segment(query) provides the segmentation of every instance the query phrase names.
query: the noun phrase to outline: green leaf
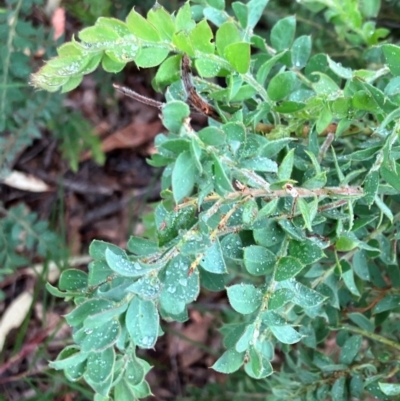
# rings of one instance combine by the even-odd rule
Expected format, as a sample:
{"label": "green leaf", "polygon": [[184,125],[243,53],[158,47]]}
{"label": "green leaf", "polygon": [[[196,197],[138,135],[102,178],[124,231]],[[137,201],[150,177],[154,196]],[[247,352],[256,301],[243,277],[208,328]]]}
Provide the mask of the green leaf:
{"label": "green leaf", "polygon": [[380,313],[387,311],[389,311],[399,307],[400,303],[400,295],[387,295],[386,297],[379,301],[373,310],[375,314]]}
{"label": "green leaf", "polygon": [[221,146],[225,144],[226,138],[224,131],[216,127],[210,126],[211,127],[206,127],[202,129],[198,132],[198,136],[206,145],[217,146]]}
{"label": "green leaf", "polygon": [[238,352],[233,348],[224,352],[224,354],[213,364],[212,368],[216,371],[222,373],[228,374],[232,373],[236,371],[243,365],[245,352]]}
{"label": "green leaf", "polygon": [[316,262],[325,256],[325,255],[321,248],[317,244],[307,238],[305,241],[296,241],[292,240],[289,244],[289,254],[297,259],[304,265],[310,265]]}
{"label": "green leaf", "polygon": [[269,83],[267,90],[267,93],[271,100],[276,101],[281,100],[285,98],[291,93],[292,93],[295,88],[297,84],[297,78],[295,73],[291,71],[285,71],[287,72],[280,73],[274,76]]}
{"label": "green leaf", "polygon": [[185,103],[181,101],[171,101],[166,104],[163,108],[162,112],[163,116],[163,123],[166,128],[172,132],[179,133],[180,130],[186,118],[190,115],[190,111],[189,106]]}
{"label": "green leaf", "polygon": [[253,230],[253,234],[255,242],[259,245],[266,247],[271,247],[281,243],[285,237],[285,233],[280,226],[274,221],[269,219],[265,227],[261,229],[257,229]]}
{"label": "green leaf", "polygon": [[293,41],[296,28],[296,20],[294,16],[290,16],[279,20],[272,28],[270,37],[272,46],[277,52],[287,49],[291,46]]}
{"label": "green leaf", "polygon": [[275,291],[270,297],[268,301],[268,309],[271,310],[279,309],[281,307],[285,305],[293,299],[294,295],[293,291],[290,290],[285,288],[283,288]]}
{"label": "green leaf", "polygon": [[238,284],[226,288],[229,301],[234,310],[242,314],[248,314],[252,313],[256,310],[261,306],[262,297],[262,293],[260,290],[249,284]]}
{"label": "green leaf", "polygon": [[126,291],[134,293],[138,295],[143,299],[148,300],[152,300],[158,298],[162,290],[162,285],[158,277],[149,275],[142,277],[131,285],[126,288]]}
{"label": "green leaf", "polygon": [[237,234],[229,234],[225,236],[224,236],[221,242],[221,246],[223,253],[226,258],[229,258],[234,260],[241,261],[243,258],[243,245],[240,236]]}
{"label": "green leaf", "polygon": [[131,236],[127,244],[127,249],[131,252],[139,256],[148,256],[153,254],[157,252],[159,249],[158,245],[154,242],[145,238],[139,237]]}
{"label": "green leaf", "polygon": [[347,236],[343,235],[336,240],[336,249],[340,252],[347,252],[352,250],[358,246],[359,242]]}
{"label": "green leaf", "polygon": [[294,149],[291,149],[286,155],[283,160],[278,169],[278,177],[280,181],[285,181],[290,179],[292,172],[294,160]]}
{"label": "green leaf", "polygon": [[213,40],[214,36],[212,30],[205,19],[198,23],[195,28],[191,31],[190,36],[194,49],[205,53],[209,53],[214,54],[214,43],[210,42]]}
{"label": "green leaf", "polygon": [[311,52],[311,36],[299,36],[294,42],[291,50],[291,54],[292,64],[295,68],[300,69],[304,68],[310,56]]}
{"label": "green leaf", "polygon": [[379,387],[382,392],[386,395],[391,396],[395,396],[400,395],[400,384],[394,383],[385,383],[379,382]]}
{"label": "green leaf", "polygon": [[319,80],[318,81],[313,83],[312,86],[315,91],[318,95],[330,95],[340,90],[338,86],[330,77],[325,74],[318,72],[314,72],[310,75],[314,76],[318,76]]}
{"label": "green leaf", "polygon": [[265,248],[257,245],[253,245],[248,247],[244,248],[244,257],[243,255],[244,263],[246,268],[249,273],[257,276],[272,273],[273,268],[275,264],[276,260],[275,254]]}
{"label": "green leaf", "polygon": [[298,259],[290,256],[286,256],[279,259],[277,265],[275,276],[275,281],[282,281],[291,278],[295,277],[304,267]]}
{"label": "green leaf", "polygon": [[[118,40],[120,37],[118,33],[111,29],[107,27],[101,26],[93,26],[84,29],[79,32],[78,36],[81,41],[90,44],[100,44],[100,47],[106,48],[108,43]],[[97,51],[99,49],[96,47]]]}
{"label": "green leaf", "polygon": [[[400,164],[396,163],[396,169],[389,169],[389,167],[385,165],[382,165],[380,169],[380,173],[383,179],[395,189],[400,192]],[[366,187],[367,183],[365,183]],[[372,186],[372,182],[370,185]]]}
{"label": "green leaf", "polygon": [[355,93],[354,94],[352,98],[352,106],[357,109],[362,110],[374,112],[379,112],[380,108],[375,99],[365,90],[360,90]]}
{"label": "green leaf", "polygon": [[382,50],[390,70],[394,76],[399,76],[400,74],[400,47],[396,45],[390,44],[386,44],[382,46]]}
{"label": "green leaf", "polygon": [[186,303],[191,302],[197,298],[199,291],[199,274],[196,269],[190,276],[188,276],[191,260],[187,257],[179,255],[167,265],[164,277],[161,280],[164,286],[160,298],[160,302],[163,309],[169,313],[177,315],[184,311]]}
{"label": "green leaf", "polygon": [[262,85],[264,85],[269,73],[274,65],[287,53],[287,51],[283,51],[283,52],[277,54],[272,57],[268,60],[264,62],[257,72],[256,76],[257,82],[261,84]]}
{"label": "green leaf", "polygon": [[87,352],[92,351],[96,352],[105,350],[107,348],[111,347],[117,340],[121,332],[121,328],[119,323],[117,320],[113,320],[102,325],[89,329],[84,327],[80,329],[74,333],[73,337],[76,342],[81,345],[82,352]]}
{"label": "green leaf", "polygon": [[148,68],[157,66],[161,64],[167,57],[169,53],[169,49],[153,47],[149,47],[145,48],[141,48],[138,54],[135,58],[135,62],[138,67],[144,68]]}
{"label": "green leaf", "polygon": [[95,299],[90,299],[77,306],[76,308],[65,316],[67,323],[71,326],[77,326],[83,323],[86,318],[91,315],[94,315],[98,313],[114,307],[114,302],[104,299],[97,298],[99,299],[93,298]]}
{"label": "green leaf", "polygon": [[148,22],[152,24],[152,26],[157,27],[158,32],[161,39],[165,40],[170,41],[175,31],[175,25],[173,20],[171,16],[165,9],[157,3],[149,11],[147,15]]}
{"label": "green leaf", "polygon": [[138,262],[132,262],[128,259],[127,254],[115,253],[115,251],[108,248],[105,253],[105,257],[108,265],[112,270],[121,275],[127,277],[138,277],[142,276],[148,272],[154,270],[154,267],[146,269],[141,266]]}
{"label": "green leaf", "polygon": [[341,376],[343,377],[341,377],[337,379],[332,387],[331,393],[332,395],[332,401],[341,401],[347,398],[345,395],[346,391],[345,387],[346,381],[345,377]]}
{"label": "green leaf", "polygon": [[261,379],[267,377],[273,373],[273,369],[271,364],[268,359],[267,359],[260,353],[258,351],[255,347],[250,347],[249,356],[250,359],[248,363],[245,364],[245,372],[251,377],[255,379]]}
{"label": "green leaf", "polygon": [[110,321],[114,318],[118,318],[122,314],[124,313],[128,306],[126,303],[122,303],[106,310],[102,310],[97,313],[91,314],[85,319],[84,323],[84,327],[89,329],[98,327],[100,325],[105,324]]}
{"label": "green leaf", "polygon": [[112,30],[117,33],[120,37],[123,37],[131,34],[126,24],[118,19],[105,17],[101,17],[99,18],[98,18],[95,25],[98,26],[107,28]]}
{"label": "green leaf", "polygon": [[240,162],[240,167],[247,169],[248,169],[261,172],[270,172],[275,173],[278,171],[278,167],[276,162],[271,160],[271,159],[259,156],[254,157],[249,159],[245,159]]}
{"label": "green leaf", "polygon": [[231,21],[228,21],[221,25],[221,27],[217,30],[216,35],[216,44],[217,50],[219,55],[223,57],[225,54],[225,48],[229,45],[235,43],[241,42],[241,37],[238,29],[236,24]]}
{"label": "green leaf", "polygon": [[246,326],[246,329],[237,342],[235,346],[236,351],[241,352],[245,351],[248,349],[251,342],[253,338],[254,334],[256,328],[254,323]]}
{"label": "green leaf", "polygon": [[159,328],[159,317],[157,309],[152,301],[142,299],[136,296],[132,300],[127,310],[125,323],[130,336],[137,346],[147,349],[153,348],[157,340]]}
{"label": "green leaf", "polygon": [[344,260],[341,261],[342,271],[342,278],[346,286],[349,290],[350,292],[356,296],[361,296],[355,283],[353,270],[348,262]]}
{"label": "green leaf", "polygon": [[135,354],[132,353],[127,361],[125,367],[125,375],[124,373],[125,378],[129,383],[132,387],[138,385],[143,382],[145,374],[146,373],[143,364],[140,362],[144,360],[142,360],[138,359]]}
{"label": "green leaf", "polygon": [[160,36],[155,27],[143,17],[133,9],[132,9],[126,18],[126,23],[129,29],[133,34],[139,38],[153,42],[160,42]]}
{"label": "green leaf", "polygon": [[86,289],[88,282],[88,277],[87,273],[77,269],[67,269],[62,272],[59,281],[59,289],[64,291],[68,291],[81,290]]}
{"label": "green leaf", "polygon": [[238,43],[234,43],[226,46],[224,52],[224,56],[236,71],[243,74],[247,73],[250,65],[250,43],[240,42]]}
{"label": "green leaf", "polygon": [[249,29],[253,29],[256,25],[260,19],[263,14],[263,12],[269,1],[270,0],[251,0],[247,3],[248,15],[248,21],[247,28]]}
{"label": "green leaf", "polygon": [[320,112],[317,120],[316,121],[316,130],[318,134],[320,134],[328,127],[331,122],[333,118],[333,116],[331,112],[328,107],[324,107]]}
{"label": "green leaf", "polygon": [[214,25],[218,27],[228,20],[228,14],[224,11],[217,9],[213,7],[205,7],[203,10],[203,14],[205,18],[212,22]]}
{"label": "green leaf", "polygon": [[310,231],[312,231],[312,222],[315,216],[311,209],[313,204],[309,205],[304,199],[300,198],[297,201],[298,206],[304,221],[306,228]]}
{"label": "green leaf", "polygon": [[227,273],[227,270],[224,258],[222,252],[221,245],[218,238],[213,241],[212,245],[208,248],[200,262],[200,266],[204,268],[208,272],[216,274],[223,274]]}
{"label": "green leaf", "polygon": [[111,375],[114,368],[115,354],[114,348],[110,347],[103,351],[94,353],[93,351],[88,355],[86,367],[85,378],[89,378],[92,382],[101,383],[105,381]]}
{"label": "green leaf", "polygon": [[309,308],[314,307],[322,303],[326,299],[320,293],[307,287],[294,279],[290,279],[285,281],[279,282],[276,289],[283,288],[290,289],[294,293],[294,297],[292,300],[292,302],[304,308]]}
{"label": "green leaf", "polygon": [[121,62],[113,60],[111,57],[106,54],[104,54],[102,60],[101,59],[103,69],[107,72],[113,73],[117,73],[121,71],[125,67],[126,63],[127,62]]}
{"label": "green leaf", "polygon": [[347,316],[358,326],[362,329],[368,332],[373,332],[374,330],[374,326],[372,322],[366,317],[363,314],[355,312],[353,313],[349,313]]}
{"label": "green leaf", "polygon": [[[114,390],[114,399],[121,401],[128,401],[135,400],[136,396],[135,395],[134,390],[128,383],[125,379],[120,379],[116,384]],[[107,401],[109,400],[108,396],[107,398],[103,400],[98,400],[101,401]],[[98,401],[95,397],[94,401]]]}
{"label": "green leaf", "polygon": [[276,199],[273,199],[270,201],[264,206],[259,210],[257,218],[260,219],[263,217],[267,217],[275,213],[278,206],[279,199],[278,201],[277,197]]}
{"label": "green leaf", "polygon": [[222,291],[225,287],[225,276],[218,274],[214,274],[206,271],[202,268],[199,269],[200,273],[200,280],[203,287],[210,291],[217,292],[218,292]]}
{"label": "green leaf", "polygon": [[229,180],[222,164],[216,155],[214,153],[212,154],[214,165],[214,172],[215,182],[221,190],[231,192],[229,191],[233,191],[233,188],[230,180]]}
{"label": "green leaf", "polygon": [[[365,177],[364,186],[364,199],[368,206],[370,206],[374,203],[375,197],[378,192],[379,180],[379,171],[375,170],[377,171],[372,171]],[[381,173],[383,175],[382,170]]]}
{"label": "green leaf", "polygon": [[197,70],[199,75],[204,78],[211,78],[217,76],[221,68],[220,64],[216,61],[212,59],[206,58],[199,58],[195,60],[195,64],[196,70]]}
{"label": "green leaf", "polygon": [[292,344],[296,343],[300,341],[302,337],[299,333],[290,326],[270,326],[269,328],[273,334],[278,340],[284,344]]}
{"label": "green leaf", "polygon": [[192,140],[190,143],[190,151],[192,158],[192,159],[196,166],[197,170],[200,175],[203,173],[203,167],[201,162],[202,150],[200,146],[195,138],[192,138]]}
{"label": "green leaf", "polygon": [[80,352],[80,348],[74,345],[67,346],[60,352],[55,361],[50,361],[49,364],[50,367],[57,370],[66,369],[77,365],[85,361],[88,357],[88,353]]}
{"label": "green leaf", "polygon": [[346,340],[340,352],[339,361],[339,363],[342,363],[348,365],[352,364],[359,352],[362,344],[362,336],[358,335],[353,335]]}
{"label": "green leaf", "polygon": [[252,225],[256,219],[257,218],[258,210],[258,206],[257,202],[253,199],[248,200],[243,206],[242,214],[242,218],[243,224],[248,225]]}
{"label": "green leaf", "polygon": [[187,56],[194,57],[195,53],[189,34],[184,31],[179,31],[175,33],[174,34],[172,40],[173,44],[180,50],[185,53],[189,55]]}
{"label": "green leaf", "polygon": [[193,190],[195,183],[197,171],[196,165],[189,150],[180,154],[176,160],[172,173],[172,188],[174,199],[176,203],[180,203],[185,197],[190,196]]}
{"label": "green leaf", "polygon": [[353,78],[353,73],[351,69],[349,68],[344,67],[340,64],[339,64],[334,61],[328,56],[327,57],[328,65],[331,70],[337,75],[342,78],[349,80]]}
{"label": "green leaf", "polygon": [[195,26],[196,25],[192,18],[192,15],[190,6],[189,2],[186,2],[184,6],[180,8],[177,14],[175,19],[176,31],[185,31],[190,32]]}
{"label": "green leaf", "polygon": [[248,24],[248,10],[247,5],[242,3],[238,1],[232,3],[232,8],[242,28],[246,28]]}

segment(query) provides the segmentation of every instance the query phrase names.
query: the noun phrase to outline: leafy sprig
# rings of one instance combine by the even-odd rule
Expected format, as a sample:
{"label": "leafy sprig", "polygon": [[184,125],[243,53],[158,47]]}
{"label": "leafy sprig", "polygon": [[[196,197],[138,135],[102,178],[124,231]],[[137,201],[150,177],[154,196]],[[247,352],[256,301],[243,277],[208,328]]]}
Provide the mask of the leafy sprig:
{"label": "leafy sprig", "polygon": [[[396,241],[398,237],[399,149],[398,45],[384,44],[377,46],[374,65],[358,70],[343,66],[326,54],[313,54],[310,36],[296,36],[296,17],[281,18],[271,30],[269,41],[253,32],[268,1],[256,0],[231,5],[236,19],[227,14],[223,0],[210,0],[191,6],[188,2],[173,16],[157,4],[144,19],[133,9],[124,22],[103,17],[58,50],[58,55],[32,76],[32,84],[50,91],[68,91],[78,86],[83,76],[101,65],[108,72],[119,72],[132,60],[140,67],[159,66],[153,82],[155,88],[166,91],[166,103],[155,105],[161,109],[163,123],[170,134],[156,137],[157,152],[148,163],[163,168],[161,201],[154,211],[155,238],[130,238],[126,251],[106,242],[94,241],[89,250],[93,258],[88,274],[77,270],[63,271],[58,288],[47,285],[51,294],[76,301],[76,308],[65,318],[74,329],[74,345],[63,350],[52,366],[63,370],[72,381],[83,377],[95,391],[97,400],[143,398],[151,393],[144,375],[151,367],[136,355],[136,347],[152,349],[161,333],[160,318],[184,322],[188,317],[188,306],[195,301],[202,287],[214,292],[226,289],[229,302],[239,319],[221,329],[226,350],[212,367],[221,373],[232,373],[244,366],[245,373],[255,379],[265,379],[272,399],[323,400],[329,395],[336,400],[362,396],[364,389],[377,397],[400,392],[385,382],[398,372],[396,357],[378,358],[383,348],[396,349],[389,326],[394,322],[392,312],[398,308],[399,279]],[[332,20],[343,22],[347,11],[351,17],[346,25],[338,23],[339,33],[359,44],[373,45],[385,34],[368,21],[375,9],[360,8],[353,2],[320,2]],[[198,110],[210,116],[208,126],[196,132],[189,122],[195,94],[201,96]],[[336,332],[336,343],[341,350],[337,359],[321,353],[322,344],[331,332]],[[285,354],[285,368],[273,374],[274,348]],[[215,76],[225,79],[225,87],[206,80]],[[186,76],[191,61],[197,76]],[[387,335],[372,333],[377,326]],[[217,27],[214,34],[210,22]]]}

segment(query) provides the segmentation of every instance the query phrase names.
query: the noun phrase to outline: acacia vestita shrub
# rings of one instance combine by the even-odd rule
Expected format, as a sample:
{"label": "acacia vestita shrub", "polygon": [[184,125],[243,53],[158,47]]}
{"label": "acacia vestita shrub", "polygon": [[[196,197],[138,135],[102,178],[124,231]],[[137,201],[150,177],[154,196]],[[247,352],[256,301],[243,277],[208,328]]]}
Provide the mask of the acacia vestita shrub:
{"label": "acacia vestita shrub", "polygon": [[[231,307],[237,315],[236,323],[221,327],[226,349],[211,368],[229,374],[243,368],[247,375],[262,382],[267,400],[331,400],[364,399],[369,394],[384,400],[400,394],[398,357],[400,282],[397,241],[399,237],[400,148],[398,143],[400,123],[400,47],[383,41],[388,32],[375,27],[373,20],[379,10],[379,1],[359,2],[348,0],[300,2],[323,11],[336,25],[338,36],[361,48],[361,69],[351,69],[323,53],[314,54],[311,36],[296,36],[296,18],[290,15],[277,21],[266,38],[253,32],[269,0],[234,2],[228,11],[223,0],[200,0],[186,3],[172,15],[156,3],[145,18],[132,9],[124,22],[111,18],[99,18],[94,26],[83,29],[31,78],[34,86],[50,91],[70,91],[81,83],[82,77],[100,66],[111,74],[121,71],[129,61],[142,68],[158,66],[153,86],[166,94],[166,103],[153,102],[161,110],[163,123],[168,133],[156,137],[157,152],[148,163],[163,168],[161,200],[154,212],[157,239],[131,237],[125,251],[110,243],[95,240],[89,249],[93,259],[86,273],[72,269],[63,272],[57,289],[48,285],[51,294],[74,301],[75,307],[65,318],[73,330],[74,345],[66,347],[50,366],[63,370],[70,381],[84,379],[95,390],[95,400],[136,400],[152,393],[144,377],[151,366],[136,355],[137,348],[153,348],[162,332],[159,319],[184,322],[202,287],[210,291],[226,291]],[[190,124],[191,108],[208,116],[208,126],[196,132]],[[335,337],[338,353],[331,355],[323,354],[326,340]],[[284,357],[274,373],[271,363],[277,348]],[[133,92],[117,86],[118,90],[137,98]]]}

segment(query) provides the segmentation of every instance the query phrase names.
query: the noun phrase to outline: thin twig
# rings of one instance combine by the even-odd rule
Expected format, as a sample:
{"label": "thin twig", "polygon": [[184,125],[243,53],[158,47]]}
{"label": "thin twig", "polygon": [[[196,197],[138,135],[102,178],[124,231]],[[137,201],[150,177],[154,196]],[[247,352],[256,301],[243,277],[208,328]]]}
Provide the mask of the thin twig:
{"label": "thin twig", "polygon": [[149,105],[153,107],[155,107],[161,110],[165,104],[165,103],[157,101],[148,97],[141,95],[138,93],[129,88],[115,84],[113,84],[113,87],[119,92],[144,104]]}
{"label": "thin twig", "polygon": [[181,70],[182,80],[185,90],[187,94],[187,100],[190,106],[197,111],[210,117],[218,121],[222,121],[218,113],[214,107],[209,104],[198,94],[196,89],[192,82],[191,73],[191,63],[189,58],[185,53],[182,59]]}

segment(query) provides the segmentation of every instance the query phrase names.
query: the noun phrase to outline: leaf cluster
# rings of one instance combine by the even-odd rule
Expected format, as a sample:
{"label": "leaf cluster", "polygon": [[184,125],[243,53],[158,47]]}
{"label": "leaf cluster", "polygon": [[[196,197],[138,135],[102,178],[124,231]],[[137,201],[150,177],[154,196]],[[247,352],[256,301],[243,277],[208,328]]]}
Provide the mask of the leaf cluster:
{"label": "leaf cluster", "polygon": [[[13,273],[16,268],[30,264],[36,255],[47,259],[59,261],[63,256],[60,247],[60,239],[49,226],[47,222],[39,219],[36,213],[30,213],[24,205],[15,206],[7,210],[0,205],[1,218],[0,221],[0,280],[3,280],[5,276]],[[3,298],[3,293],[0,291],[0,297]]]}
{"label": "leaf cluster", "polygon": [[[323,52],[314,54],[311,36],[296,36],[297,21],[293,15],[281,19],[272,27],[269,40],[253,32],[269,1],[234,2],[228,13],[223,0],[211,0],[184,4],[173,16],[156,4],[144,18],[133,9],[124,21],[100,17],[95,25],[80,31],[77,39],[58,48],[58,55],[32,76],[32,84],[50,91],[68,91],[80,84],[83,76],[101,65],[107,72],[118,72],[133,60],[139,68],[159,66],[153,82],[155,89],[166,89],[166,102],[162,107],[162,121],[169,133],[156,137],[157,152],[148,163],[163,168],[161,200],[152,216],[156,231],[154,238],[130,238],[126,251],[106,242],[94,241],[90,247],[91,261],[88,274],[73,269],[63,273],[58,288],[47,285],[52,295],[75,300],[75,309],[65,318],[74,329],[74,345],[65,349],[51,366],[63,370],[72,381],[83,377],[95,391],[97,400],[128,400],[146,396],[151,392],[144,376],[150,366],[136,355],[136,348],[152,348],[161,334],[160,319],[183,322],[188,318],[188,308],[202,290],[225,291],[237,319],[221,327],[225,351],[212,367],[219,372],[231,374],[242,368],[250,378],[259,380],[269,399],[314,400],[360,398],[367,392],[382,399],[400,393],[399,387],[388,382],[398,375],[396,334],[400,279],[397,246],[399,219],[399,71],[400,47],[385,42],[371,49],[384,34],[369,21],[376,11],[352,1],[311,2],[322,6],[347,40],[356,40],[368,56],[361,70],[345,67]],[[198,76],[190,77],[196,94],[202,97],[203,113],[211,106],[216,109],[205,128],[197,131],[189,124],[193,93],[182,78],[182,56],[190,58]],[[327,355],[326,342],[335,332],[337,355]],[[285,356],[280,372],[274,372],[273,361],[277,349]],[[344,25],[345,13],[352,15]]]}

